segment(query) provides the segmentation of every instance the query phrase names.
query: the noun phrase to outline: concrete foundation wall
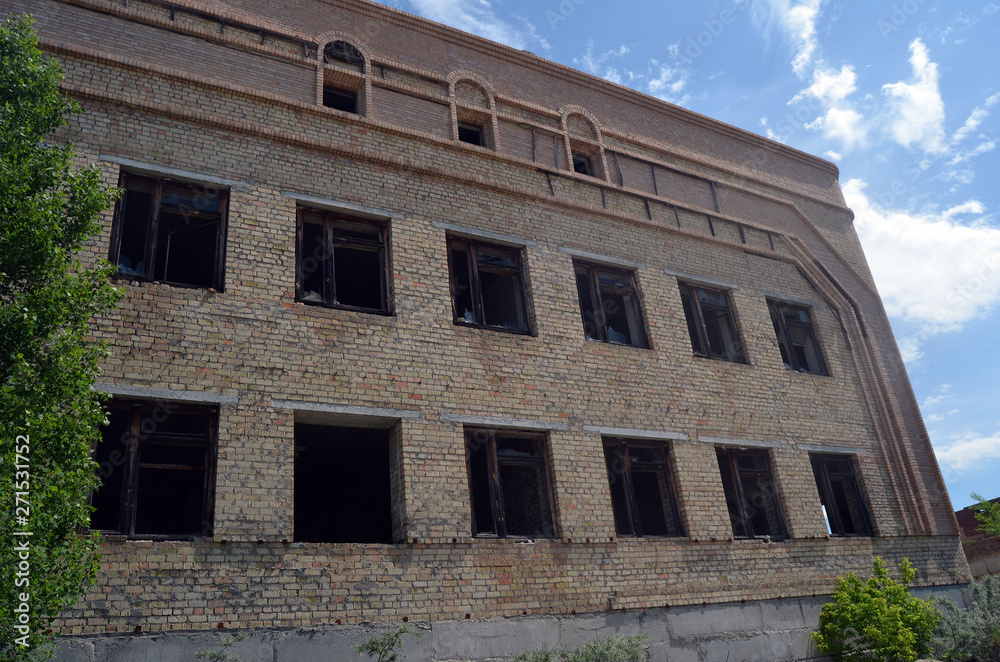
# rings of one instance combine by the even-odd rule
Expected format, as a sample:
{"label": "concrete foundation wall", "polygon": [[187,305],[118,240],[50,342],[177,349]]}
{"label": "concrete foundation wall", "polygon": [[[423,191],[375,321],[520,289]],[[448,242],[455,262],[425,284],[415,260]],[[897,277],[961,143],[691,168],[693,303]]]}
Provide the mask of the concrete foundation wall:
{"label": "concrete foundation wall", "polygon": [[[404,636],[404,651],[409,662],[435,662],[505,660],[523,651],[545,647],[571,649],[590,641],[620,635],[646,635],[645,646],[649,662],[782,662],[823,660],[809,636],[817,627],[819,615],[829,596],[740,602],[711,605],[551,616],[411,623],[423,636]],[[385,629],[366,625],[296,629],[263,629],[246,631],[249,637],[226,650],[245,662],[352,662],[360,659],[353,647]],[[163,635],[71,636],[62,638],[55,659],[59,662],[177,662],[193,660],[198,651],[220,650],[223,632],[176,633]],[[965,606],[963,586],[914,589],[914,596],[944,598]]]}

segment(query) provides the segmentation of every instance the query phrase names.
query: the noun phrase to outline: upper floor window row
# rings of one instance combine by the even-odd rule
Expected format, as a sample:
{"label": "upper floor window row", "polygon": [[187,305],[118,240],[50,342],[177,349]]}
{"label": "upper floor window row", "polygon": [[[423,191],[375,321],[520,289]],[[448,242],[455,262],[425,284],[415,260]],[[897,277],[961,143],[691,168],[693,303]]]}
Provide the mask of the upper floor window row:
{"label": "upper floor window row", "polygon": [[[182,286],[223,290],[228,198],[227,189],[124,173],[120,179],[124,193],[117,208],[111,236],[110,258],[122,276]],[[386,314],[391,312],[389,222],[300,206],[297,217],[296,248],[296,300],[306,304]],[[497,244],[475,238],[451,236],[446,239],[454,324],[525,334],[532,330],[523,247]],[[603,343],[650,347],[635,270],[575,259],[572,263],[585,338]],[[746,361],[729,291],[680,281],[680,296],[693,352],[696,356],[741,363]],[[809,307],[768,299],[767,303],[782,359],[787,369],[823,375],[827,372],[813,326]]]}

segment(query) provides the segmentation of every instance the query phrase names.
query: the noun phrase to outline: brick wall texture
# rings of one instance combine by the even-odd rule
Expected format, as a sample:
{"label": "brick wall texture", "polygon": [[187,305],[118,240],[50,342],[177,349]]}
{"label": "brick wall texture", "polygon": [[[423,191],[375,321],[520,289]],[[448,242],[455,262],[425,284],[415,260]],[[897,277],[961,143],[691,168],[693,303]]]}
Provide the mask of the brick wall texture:
{"label": "brick wall texture", "polygon": [[[827,594],[838,574],[869,569],[872,555],[914,560],[924,586],[965,582],[968,574],[950,504],[901,361],[831,164],[726,125],[524,53],[362,0],[173,2],[173,8],[146,0],[2,0],[2,12],[32,12],[44,48],[65,67],[64,89],[84,105],[63,135],[115,185],[122,172],[171,169],[229,181],[223,290],[219,291],[124,279],[120,309],[95,323],[94,334],[112,349],[100,381],[110,390],[219,401],[212,536],[190,540],[106,540],[99,583],[57,623],[62,633],[191,630],[227,625],[265,627],[552,614]],[[297,543],[294,528],[294,422],[341,421],[348,408],[367,408],[392,428],[393,544]],[[367,208],[389,222],[389,315],[322,307],[296,301],[296,210],[303,196]],[[530,539],[474,537],[463,427],[475,419],[481,427],[545,430],[556,537]],[[446,239],[451,226],[503,236],[522,251],[531,334],[521,335],[453,324]],[[617,537],[602,441],[606,429],[667,439],[685,536],[676,538]],[[648,349],[585,339],[572,263],[583,252],[633,267],[649,342]],[[788,537],[779,541],[733,538],[715,447],[719,444],[767,447]],[[806,447],[846,450],[854,459],[875,534],[871,537],[829,537]],[[694,356],[677,284],[699,278],[728,291],[746,364]],[[807,303],[828,375],[793,372],[783,366],[765,299],[774,297]],[[322,63],[323,46],[334,39],[351,42],[366,59],[363,74]],[[360,115],[321,106],[323,80],[357,86]],[[456,141],[458,117],[485,118],[486,147]],[[103,233],[88,247],[90,259],[107,258],[114,214],[108,210]],[[572,149],[590,154],[598,178],[572,172]]]}

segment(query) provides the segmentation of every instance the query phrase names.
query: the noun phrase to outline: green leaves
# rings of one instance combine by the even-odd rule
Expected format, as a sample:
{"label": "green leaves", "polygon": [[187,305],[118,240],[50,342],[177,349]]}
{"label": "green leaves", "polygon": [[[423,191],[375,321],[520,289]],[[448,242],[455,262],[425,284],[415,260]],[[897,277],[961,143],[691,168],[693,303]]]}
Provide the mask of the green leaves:
{"label": "green leaves", "polygon": [[[99,229],[98,214],[112,204],[117,194],[104,188],[96,168],[74,169],[72,146],[46,142],[79,107],[59,94],[60,67],[40,53],[29,19],[20,16],[0,25],[0,461],[0,502],[5,517],[0,518],[0,634],[5,643],[26,635],[25,644],[4,651],[7,660],[37,659],[50,637],[45,632],[55,615],[73,604],[97,575],[96,539],[79,533],[89,522],[88,497],[98,482],[90,451],[104,418],[99,397],[91,388],[106,350],[89,339],[91,319],[114,308],[120,293],[108,283],[109,265],[84,266],[75,254]],[[23,603],[22,594],[29,595],[30,617],[27,636],[15,607]],[[13,548],[30,530],[28,559],[18,556]],[[27,561],[29,583],[15,584],[15,568]],[[29,440],[27,453],[17,450],[18,435]],[[23,523],[14,516],[19,505],[30,512]],[[11,489],[22,482],[27,488]]]}
{"label": "green leaves", "polygon": [[969,495],[980,503],[969,507],[976,511],[975,516],[980,523],[978,530],[988,535],[995,535],[1000,536],[1000,504],[988,501],[982,496],[974,492]]}
{"label": "green leaves", "polygon": [[880,557],[875,557],[873,564],[873,576],[863,583],[853,572],[837,580],[832,602],[824,606],[820,616],[820,629],[811,635],[821,650],[830,654],[838,661],[912,662],[929,654],[934,629],[940,617],[930,600],[923,600],[910,596],[907,586],[915,577],[916,571],[905,557],[899,566],[902,582],[897,582],[889,577],[883,561]]}

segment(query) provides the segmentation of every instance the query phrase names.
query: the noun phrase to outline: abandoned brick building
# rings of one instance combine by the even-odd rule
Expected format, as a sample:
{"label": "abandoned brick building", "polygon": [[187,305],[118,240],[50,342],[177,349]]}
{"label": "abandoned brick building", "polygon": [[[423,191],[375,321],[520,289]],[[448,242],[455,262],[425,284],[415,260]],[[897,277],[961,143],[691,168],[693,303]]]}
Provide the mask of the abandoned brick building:
{"label": "abandoned brick building", "polygon": [[32,12],[43,48],[65,68],[64,90],[84,106],[67,131],[82,157],[125,191],[89,255],[114,261],[125,296],[119,309],[94,327],[112,350],[97,388],[111,395],[105,440],[95,451],[106,483],[93,497],[93,527],[106,535],[99,583],[58,622],[64,659],[142,659],[145,647],[209,641],[217,627],[253,629],[248,656],[311,660],[304,647],[367,623],[421,622],[432,630],[410,659],[480,659],[611,631],[646,633],[656,660],[802,659],[814,654],[807,636],[837,575],[868,571],[873,555],[914,561],[920,586],[943,588],[969,579],[954,515],[832,163],[538,57],[363,0],[4,0],[4,12]]}

